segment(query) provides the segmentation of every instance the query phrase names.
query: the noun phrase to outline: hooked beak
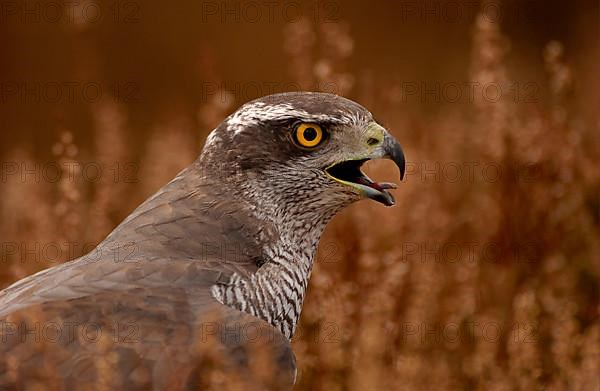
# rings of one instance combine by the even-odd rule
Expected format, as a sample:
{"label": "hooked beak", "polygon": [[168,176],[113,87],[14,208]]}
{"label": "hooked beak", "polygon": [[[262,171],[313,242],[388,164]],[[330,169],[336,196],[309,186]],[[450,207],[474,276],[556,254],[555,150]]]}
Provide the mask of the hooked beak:
{"label": "hooked beak", "polygon": [[402,149],[398,141],[387,132],[384,137],[383,148],[383,158],[387,158],[394,161],[400,172],[400,180],[402,181],[404,177],[405,171],[405,157]]}
{"label": "hooked beak", "polygon": [[405,169],[405,159],[403,151],[398,141],[387,132],[381,126],[383,139],[379,144],[369,155],[362,158],[347,160],[328,167],[325,171],[330,177],[339,182],[352,187],[356,189],[367,198],[377,201],[387,206],[391,206],[395,204],[395,200],[393,196],[388,190],[398,188],[395,183],[382,182],[380,183],[374,181],[361,171],[362,164],[369,160],[383,158],[393,160],[400,172],[400,180],[404,179]]}

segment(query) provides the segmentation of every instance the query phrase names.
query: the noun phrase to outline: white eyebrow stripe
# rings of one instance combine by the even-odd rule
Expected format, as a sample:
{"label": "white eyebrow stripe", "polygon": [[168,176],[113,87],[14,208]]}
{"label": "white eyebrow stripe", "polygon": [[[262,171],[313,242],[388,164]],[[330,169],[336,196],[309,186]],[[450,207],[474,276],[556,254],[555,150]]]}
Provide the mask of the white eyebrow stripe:
{"label": "white eyebrow stripe", "polygon": [[[266,121],[281,119],[301,118],[307,121],[312,121],[317,122],[321,121],[338,122],[343,122],[343,120],[334,118],[325,114],[311,114],[304,110],[298,109],[289,104],[285,103],[273,105],[268,105],[263,102],[254,102],[256,103],[247,104],[241,108],[227,119],[227,123],[229,128],[234,130],[234,135],[241,133],[244,129],[250,125],[255,125],[261,122]],[[354,115],[352,118],[356,118]]]}
{"label": "white eyebrow stripe", "polygon": [[370,112],[369,111],[368,116],[364,116],[362,113],[358,112],[347,112],[339,110],[340,115],[346,120],[343,122],[347,122],[353,125],[357,125],[362,123],[374,121]]}

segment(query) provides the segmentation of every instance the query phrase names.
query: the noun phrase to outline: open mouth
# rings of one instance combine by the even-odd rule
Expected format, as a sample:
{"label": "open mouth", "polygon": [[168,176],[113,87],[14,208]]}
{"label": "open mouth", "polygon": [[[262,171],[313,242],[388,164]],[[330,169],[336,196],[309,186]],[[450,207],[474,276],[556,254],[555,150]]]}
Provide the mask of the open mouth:
{"label": "open mouth", "polygon": [[386,190],[398,188],[394,183],[383,182],[379,183],[374,181],[361,171],[361,166],[370,159],[362,159],[360,160],[351,160],[342,162],[329,167],[325,169],[326,173],[335,180],[339,182],[361,190],[366,196],[387,206],[391,206],[395,204],[395,198]]}

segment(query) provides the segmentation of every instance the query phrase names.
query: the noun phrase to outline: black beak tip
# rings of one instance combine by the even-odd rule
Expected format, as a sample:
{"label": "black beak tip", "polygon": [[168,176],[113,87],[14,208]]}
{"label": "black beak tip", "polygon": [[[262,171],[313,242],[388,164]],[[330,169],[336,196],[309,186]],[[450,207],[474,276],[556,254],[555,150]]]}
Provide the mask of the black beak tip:
{"label": "black beak tip", "polygon": [[401,182],[404,179],[406,166],[404,153],[400,145],[396,142],[392,149],[390,154],[393,160],[399,169],[400,173],[400,178]]}
{"label": "black beak tip", "polygon": [[403,156],[401,163],[398,164],[398,165],[400,172],[400,180],[402,181],[404,179],[405,173],[405,161]]}
{"label": "black beak tip", "polygon": [[400,173],[400,178],[401,182],[404,179],[406,166],[404,153],[402,148],[398,141],[391,136],[387,135],[384,146],[385,152],[387,157],[394,161],[399,169]]}

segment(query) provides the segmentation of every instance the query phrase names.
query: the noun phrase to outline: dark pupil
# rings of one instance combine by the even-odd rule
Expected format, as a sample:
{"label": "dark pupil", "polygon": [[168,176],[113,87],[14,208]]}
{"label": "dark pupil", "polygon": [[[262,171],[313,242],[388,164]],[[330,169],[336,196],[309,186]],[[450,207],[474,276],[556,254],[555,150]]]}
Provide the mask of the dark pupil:
{"label": "dark pupil", "polygon": [[311,127],[304,130],[304,137],[307,141],[311,141],[315,140],[317,136],[317,131],[313,128]]}

